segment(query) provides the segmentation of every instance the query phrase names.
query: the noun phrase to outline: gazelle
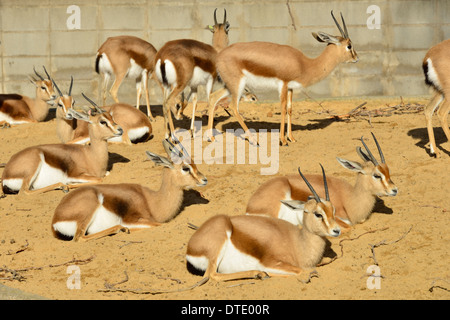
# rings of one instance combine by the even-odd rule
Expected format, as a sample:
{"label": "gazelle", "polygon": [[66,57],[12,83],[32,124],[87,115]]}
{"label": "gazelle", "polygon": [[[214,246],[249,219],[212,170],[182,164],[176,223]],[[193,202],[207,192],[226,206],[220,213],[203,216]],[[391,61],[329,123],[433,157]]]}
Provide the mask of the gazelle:
{"label": "gazelle", "polygon": [[[302,174],[299,167],[299,173],[308,185],[314,196],[306,202],[298,201],[283,201],[283,205],[286,205],[298,211],[303,228],[298,227],[286,221],[267,216],[251,215],[232,216],[218,215],[207,220],[193,235],[188,243],[186,257],[188,262],[199,270],[205,271],[204,278],[220,281],[248,278],[258,278],[270,275],[298,275],[305,269],[314,268],[322,259],[326,243],[325,236],[336,237],[340,235],[340,228],[334,218],[334,208],[326,193],[327,200],[321,199]],[[323,180],[325,191],[327,180],[323,170]]]}
{"label": "gazelle", "polygon": [[180,164],[176,164],[168,158],[146,151],[147,156],[157,165],[163,166],[162,181],[160,189],[156,192],[141,185],[125,183],[119,184],[106,184],[82,187],[65,196],[55,210],[52,222],[52,229],[55,237],[64,238],[70,238],[74,241],[83,241],[96,239],[122,231],[133,231],[158,226],[172,219],[179,211],[182,203],[184,192],[183,190],[206,185],[207,179],[190,160],[189,156],[186,152],[176,148],[168,141],[164,139],[163,144],[169,158],[175,151],[182,160]]}
{"label": "gazelle", "polygon": [[[113,118],[114,122],[118,124],[123,130],[123,135],[108,139],[109,142],[122,142],[129,144],[147,141],[152,135],[152,128],[150,120],[139,110],[130,105],[121,103],[100,108],[89,98],[82,94],[84,98],[89,101],[97,112],[108,112]],[[74,144],[85,144],[90,142],[88,122],[84,121],[80,121],[72,116],[71,110],[75,102],[71,94],[73,82],[72,78],[69,90],[68,95],[63,95],[61,91],[53,80],[54,86],[57,90],[59,94],[56,104],[57,108],[56,112],[57,128],[57,133],[60,139],[63,143]]]}
{"label": "gazelle", "polygon": [[108,158],[108,146],[107,139],[122,134],[122,129],[115,123],[110,115],[106,112],[95,114],[83,114],[71,109],[72,116],[80,120],[89,122],[90,146],[79,145],[55,144],[40,145],[29,147],[13,155],[5,166],[2,177],[2,187],[4,193],[22,193],[27,194],[44,192],[57,189],[75,188],[82,183],[100,183],[107,172]]}
{"label": "gazelle", "polygon": [[[381,164],[377,161],[361,137],[361,141],[366,151],[365,153],[361,147],[357,147],[357,153],[363,159],[364,163],[337,158],[338,162],[345,168],[357,173],[356,181],[353,186],[344,180],[333,177],[327,177],[330,198],[336,210],[336,221],[347,230],[352,226],[366,220],[372,211],[376,200],[376,196],[397,196],[398,189],[390,178],[390,173],[380,146],[372,132],[372,134],[381,158]],[[285,206],[279,206],[280,200],[300,200],[305,201],[311,193],[308,186],[296,174],[274,178],[261,185],[248,201],[246,212],[250,214],[262,214],[285,220],[295,224],[299,224],[296,213]],[[305,175],[316,190],[322,191],[320,175]]]}
{"label": "gazelle", "polygon": [[426,119],[430,150],[431,154],[440,157],[440,153],[436,146],[432,122],[432,118],[435,111],[437,109],[438,116],[443,130],[448,141],[450,141],[450,132],[448,122],[448,116],[450,109],[450,77],[448,74],[450,70],[450,58],[448,55],[450,48],[450,40],[446,40],[433,47],[427,52],[423,61],[423,69],[425,76],[425,80],[426,84],[431,86],[434,90],[434,96],[424,110]]}
{"label": "gazelle", "polygon": [[205,84],[206,88],[207,101],[217,75],[215,60],[218,52],[228,45],[228,33],[230,25],[226,18],[226,10],[224,10],[224,19],[222,23],[218,23],[216,17],[216,9],[214,12],[214,26],[208,26],[213,33],[213,46],[199,41],[188,39],[173,40],[166,43],[157,53],[155,59],[155,74],[163,89],[164,102],[163,105],[165,124],[165,137],[167,138],[174,133],[174,127],[171,113],[171,109],[179,118],[186,104],[182,104],[177,110],[173,110],[176,104],[176,99],[183,91],[187,86],[191,89],[187,102],[192,95],[193,103],[193,109],[190,130],[193,131],[197,101],[197,87]]}
{"label": "gazelle", "polygon": [[239,100],[246,86],[251,90],[260,88],[271,89],[277,89],[281,100],[281,112],[280,141],[281,145],[287,145],[285,134],[285,119],[287,114],[287,137],[291,142],[295,141],[291,131],[292,99],[293,90],[307,87],[327,77],[337,65],[343,62],[357,62],[358,58],[348,34],[344,19],[341,15],[343,30],[331,12],[333,18],[342,36],[332,36],[323,32],[313,33],[314,38],[318,41],[328,43],[321,55],[313,59],[307,57],[300,51],[290,46],[266,42],[253,42],[235,43],[224,49],[217,55],[216,62],[217,71],[226,86],[210,95],[208,128],[209,140],[213,141],[213,125],[214,113],[216,102],[231,94],[231,101],[230,108],[252,143],[257,144],[238,111]]}
{"label": "gazelle", "polygon": [[111,75],[115,76],[114,82],[109,91],[115,102],[119,103],[117,95],[120,86],[124,78],[127,77],[136,81],[137,98],[135,107],[139,109],[142,90],[144,88],[147,110],[147,116],[154,121],[150,108],[148,85],[148,79],[154,71],[154,59],[157,51],[152,44],[142,39],[132,36],[117,36],[108,38],[97,51],[95,66],[95,71],[103,76],[102,94],[103,98],[103,105],[106,105],[106,93]]}
{"label": "gazelle", "polygon": [[35,99],[25,96],[17,94],[0,94],[0,125],[8,124],[9,125],[16,125],[26,123],[38,122],[42,121],[47,117],[50,107],[53,103],[53,101],[56,97],[52,83],[45,67],[43,68],[47,76],[47,80],[34,70],[34,72],[39,79],[37,79],[30,77],[30,81],[36,86],[36,97]]}

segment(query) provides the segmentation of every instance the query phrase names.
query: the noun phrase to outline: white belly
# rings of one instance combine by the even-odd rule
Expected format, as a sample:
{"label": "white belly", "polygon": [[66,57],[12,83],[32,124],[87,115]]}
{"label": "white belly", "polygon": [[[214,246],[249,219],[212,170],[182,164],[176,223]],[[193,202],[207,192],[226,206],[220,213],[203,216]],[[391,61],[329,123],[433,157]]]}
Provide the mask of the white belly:
{"label": "white belly", "polygon": [[201,85],[205,85],[213,80],[211,74],[205,71],[198,67],[194,67],[193,75],[189,82],[188,86],[195,88]]}
{"label": "white belly", "polygon": [[130,59],[130,63],[131,65],[126,76],[129,78],[134,79],[139,78],[141,77],[144,70],[141,66],[136,63],[134,59]]}
{"label": "white belly", "polygon": [[11,125],[16,125],[21,124],[28,123],[31,121],[21,120],[16,120],[12,118],[12,117],[7,114],[0,112],[0,122],[4,121],[10,124]]}
{"label": "white belly", "polygon": [[[283,81],[277,78],[269,77],[258,76],[253,74],[246,70],[243,70],[244,76],[245,85],[251,89],[258,90],[265,90],[269,89],[276,90],[280,93],[283,86]],[[288,89],[295,89],[302,88],[301,84],[295,81],[289,81],[288,84]]]}

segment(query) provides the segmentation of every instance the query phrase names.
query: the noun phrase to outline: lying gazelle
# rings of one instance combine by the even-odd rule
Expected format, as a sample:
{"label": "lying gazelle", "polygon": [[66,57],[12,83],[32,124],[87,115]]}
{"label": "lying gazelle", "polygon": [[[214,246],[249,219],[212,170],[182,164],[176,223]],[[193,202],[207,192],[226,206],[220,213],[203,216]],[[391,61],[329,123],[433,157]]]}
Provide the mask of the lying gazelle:
{"label": "lying gazelle", "polygon": [[[89,98],[82,94],[84,98],[90,102],[96,111],[101,113],[105,111],[111,114],[115,123],[116,123],[124,130],[122,135],[108,139],[109,142],[122,142],[129,144],[147,141],[152,135],[152,128],[150,120],[139,110],[130,105],[121,103],[100,108]],[[73,82],[73,77],[71,81],[68,95],[63,95],[61,91],[53,80],[53,83],[59,94],[56,104],[57,133],[60,139],[63,143],[74,144],[85,144],[90,142],[89,134],[88,123],[84,121],[80,121],[72,116],[70,111],[73,107],[75,102],[71,94]]]}
{"label": "lying gazelle", "polygon": [[[334,208],[326,192],[326,200],[321,199],[303,175],[299,169],[299,173],[308,185],[314,197],[305,202],[299,201],[283,201],[283,204],[297,211],[303,226],[301,229],[289,222],[271,217],[258,215],[248,215],[232,216],[218,215],[209,219],[196,231],[188,242],[186,258],[188,262],[198,270],[205,271],[204,278],[222,281],[280,275],[299,275],[304,269],[313,268],[319,263],[323,256],[327,236],[336,237],[340,235],[340,228],[334,219]],[[327,180],[322,167],[324,187],[327,191]]]}
{"label": "lying gazelle", "polygon": [[103,110],[109,113],[117,124],[123,129],[123,135],[108,139],[108,142],[125,143],[129,145],[133,143],[144,142],[148,141],[152,136],[152,126],[148,117],[139,110],[128,104],[120,103],[104,106],[100,108],[96,103],[83,94],[81,95],[96,109]]}
{"label": "lying gazelle", "polygon": [[332,36],[323,32],[312,34],[319,42],[324,42],[328,44],[320,56],[313,59],[307,57],[300,51],[290,46],[266,42],[249,42],[235,43],[224,49],[216,57],[216,67],[225,87],[211,94],[209,104],[209,111],[208,130],[209,140],[213,141],[213,122],[216,102],[231,94],[231,101],[230,108],[252,143],[257,144],[255,140],[238,111],[239,100],[246,86],[252,90],[261,88],[278,90],[281,102],[280,144],[286,145],[285,128],[285,118],[287,114],[287,137],[291,142],[295,141],[291,131],[292,101],[293,90],[307,87],[327,77],[337,65],[343,62],[357,62],[358,58],[348,34],[344,20],[341,14],[344,31],[330,12],[342,36]]}
{"label": "lying gazelle", "polygon": [[30,81],[36,86],[36,97],[35,99],[25,96],[17,94],[0,94],[0,125],[16,125],[24,123],[31,123],[43,121],[48,116],[50,105],[53,105],[53,101],[56,97],[52,83],[45,67],[43,68],[47,76],[47,80],[34,70],[34,72],[39,79],[40,80],[30,77]]}
{"label": "lying gazelle", "polygon": [[[372,134],[381,158],[381,164],[377,161],[361,137],[361,141],[366,151],[365,153],[361,147],[357,147],[357,153],[364,160],[363,164],[353,161],[337,158],[339,163],[346,168],[357,173],[356,181],[354,186],[339,178],[331,177],[327,179],[331,201],[336,209],[336,220],[347,232],[351,226],[365,221],[373,210],[377,196],[395,196],[398,190],[390,177],[390,173],[380,146],[372,132]],[[257,189],[248,202],[246,212],[250,214],[262,214],[267,215],[288,221],[296,225],[300,223],[296,214],[286,206],[280,206],[280,200],[306,200],[310,194],[309,187],[295,174],[269,180]],[[305,175],[316,190],[322,191],[321,179],[320,175]]]}
{"label": "lying gazelle", "polygon": [[[169,158],[146,151],[147,156],[157,165],[163,166],[162,181],[160,189],[156,192],[138,184],[123,183],[119,184],[105,184],[90,186],[85,186],[73,191],[62,199],[55,211],[52,222],[52,229],[55,236],[63,239],[70,238],[74,241],[83,241],[96,239],[123,231],[128,232],[158,226],[174,218],[179,211],[183,200],[184,190],[207,184],[207,179],[191,161],[189,156],[184,149],[178,149],[168,141],[164,139],[163,144]],[[177,153],[182,161],[178,165],[169,159],[173,153]]]}
{"label": "lying gazelle", "polygon": [[440,153],[436,146],[432,122],[433,115],[436,109],[443,130],[448,141],[450,141],[450,132],[448,124],[448,116],[450,109],[450,81],[449,83],[450,59],[448,53],[450,49],[450,40],[446,40],[431,48],[426,54],[423,63],[423,69],[425,76],[425,82],[434,89],[434,95],[432,99],[425,109],[425,113],[429,140],[430,153],[440,158]]}
{"label": "lying gazelle", "polygon": [[115,37],[109,37],[101,46],[97,52],[95,67],[96,72],[103,76],[102,94],[103,98],[103,105],[106,105],[106,93],[111,75],[115,76],[114,82],[109,91],[115,102],[119,103],[117,95],[120,85],[125,77],[135,79],[137,93],[136,108],[140,108],[140,99],[143,87],[144,88],[147,110],[147,116],[154,121],[150,108],[148,85],[148,79],[154,71],[154,59],[157,51],[152,44],[142,39],[132,36],[117,36]]}
{"label": "lying gazelle", "polygon": [[108,146],[107,139],[122,134],[122,130],[107,112],[83,114],[71,109],[70,114],[79,120],[89,122],[90,145],[86,146],[82,145],[54,144],[41,145],[29,147],[13,155],[4,168],[2,179],[3,193],[21,193],[28,194],[45,192],[50,190],[75,188],[84,183],[100,183],[107,172],[108,158]]}
{"label": "lying gazelle", "polygon": [[218,23],[216,17],[216,9],[214,12],[214,26],[208,26],[213,33],[213,46],[199,41],[188,39],[173,40],[166,43],[157,53],[155,59],[155,74],[163,89],[163,94],[164,98],[163,107],[165,123],[165,137],[167,138],[174,133],[174,128],[171,111],[179,118],[186,104],[182,103],[178,110],[175,109],[177,98],[187,86],[191,89],[187,102],[192,95],[193,103],[192,117],[190,129],[193,133],[197,99],[197,88],[202,85],[206,85],[206,95],[208,100],[215,80],[217,76],[216,66],[214,62],[218,52],[228,45],[228,33],[230,25],[226,18],[226,10],[225,10],[223,23]]}

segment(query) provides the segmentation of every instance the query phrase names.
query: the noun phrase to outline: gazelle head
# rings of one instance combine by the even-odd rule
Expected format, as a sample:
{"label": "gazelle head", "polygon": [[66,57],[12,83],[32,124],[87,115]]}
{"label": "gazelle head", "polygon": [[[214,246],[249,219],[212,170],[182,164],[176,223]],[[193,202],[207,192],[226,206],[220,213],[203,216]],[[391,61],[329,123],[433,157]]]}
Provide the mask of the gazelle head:
{"label": "gazelle head", "polygon": [[230,23],[226,20],[226,11],[224,8],[224,16],[223,21],[222,23],[218,23],[216,15],[217,7],[214,12],[214,25],[208,25],[207,28],[208,29],[213,33],[213,47],[219,50],[220,50],[228,46],[228,32],[230,27]]}
{"label": "gazelle head", "polygon": [[336,45],[339,50],[340,54],[339,55],[342,62],[357,62],[359,59],[357,54],[355,50],[349,37],[347,28],[343,17],[341,12],[341,17],[343,29],[340,25],[334,16],[333,11],[331,11],[331,15],[335,23],[341,34],[341,36],[333,36],[323,32],[312,33],[315,39],[320,42],[324,42],[330,45]]}
{"label": "gazelle head", "polygon": [[67,117],[69,119],[74,118],[78,120],[85,121],[89,123],[89,130],[91,143],[96,140],[105,141],[111,138],[121,136],[123,133],[123,129],[117,124],[109,113],[102,109],[98,107],[90,109],[88,112],[79,112],[72,108],[68,110]]}
{"label": "gazelle head", "polygon": [[166,139],[163,142],[164,148],[169,158],[152,153],[153,152],[146,151],[148,158],[153,161],[156,165],[160,165],[170,169],[174,177],[173,181],[182,189],[188,190],[195,187],[204,186],[207,184],[207,179],[198,169],[194,163],[193,164],[189,155],[179,141],[176,146]]}
{"label": "gazelle head", "polygon": [[365,143],[362,136],[361,141],[365,149],[365,152],[361,147],[357,147],[356,151],[364,161],[363,165],[357,162],[344,159],[338,157],[337,159],[339,163],[349,170],[357,172],[364,176],[364,187],[374,195],[379,196],[396,196],[398,192],[398,189],[390,178],[390,173],[380,146],[374,134],[372,133],[373,138],[376,144],[380,157],[381,164],[379,163]]}
{"label": "gazelle head", "polygon": [[301,172],[300,168],[297,170],[309,188],[312,194],[308,201],[305,202],[297,200],[282,200],[281,202],[285,205],[298,212],[299,221],[306,230],[320,236],[329,236],[336,237],[340,235],[341,230],[335,219],[335,208],[330,201],[327,182],[325,172],[321,164],[325,193],[325,199],[320,198],[312,186]]}
{"label": "gazelle head", "polygon": [[64,95],[56,84],[54,80],[52,78],[52,82],[54,87],[57,91],[59,95],[55,100],[56,110],[56,114],[57,118],[69,120],[73,119],[72,115],[67,112],[74,107],[75,101],[72,96],[71,94],[73,85],[73,77],[71,77],[71,81],[69,89],[68,94]]}
{"label": "gazelle head", "polygon": [[44,70],[47,76],[47,80],[43,77],[33,68],[33,70],[38,79],[34,78],[30,76],[29,79],[35,86],[36,88],[36,98],[44,101],[51,105],[54,105],[54,101],[57,97],[56,93],[55,92],[52,80],[45,67],[44,65]]}

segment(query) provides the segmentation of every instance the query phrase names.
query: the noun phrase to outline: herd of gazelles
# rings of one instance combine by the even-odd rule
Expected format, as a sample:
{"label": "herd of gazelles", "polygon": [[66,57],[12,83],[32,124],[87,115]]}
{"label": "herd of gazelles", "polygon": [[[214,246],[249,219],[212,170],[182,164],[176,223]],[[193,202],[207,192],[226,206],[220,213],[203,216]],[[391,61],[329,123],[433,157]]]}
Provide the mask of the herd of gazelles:
{"label": "herd of gazelles", "polygon": [[[168,42],[158,51],[150,44],[138,38],[127,36],[109,38],[97,52],[96,71],[103,75],[103,106],[109,79],[114,74],[116,79],[109,92],[117,103],[99,108],[89,99],[93,107],[87,112],[75,111],[72,93],[73,78],[67,95],[63,94],[45,70],[47,79],[35,72],[39,79],[31,79],[36,86],[36,99],[14,94],[0,95],[0,121],[12,124],[42,121],[48,114],[48,104],[56,105],[57,133],[63,143],[33,146],[16,153],[6,164],[2,177],[3,193],[37,193],[58,189],[75,189],[62,198],[53,215],[52,230],[57,238],[81,241],[96,239],[122,231],[128,232],[160,225],[172,219],[180,210],[184,190],[207,184],[207,180],[175,137],[171,112],[180,117],[190,97],[184,99],[183,90],[189,86],[193,102],[192,120],[195,116],[198,86],[205,85],[209,108],[208,129],[212,129],[213,115],[219,101],[231,95],[230,108],[244,130],[248,133],[248,129],[238,112],[239,100],[248,88],[266,87],[279,90],[281,104],[280,144],[287,144],[284,129],[287,115],[287,139],[294,141],[291,128],[292,94],[294,89],[306,87],[324,78],[341,62],[355,62],[359,59],[352,46],[343,17],[341,26],[331,14],[342,36],[334,36],[321,32],[312,36],[328,45],[319,57],[311,59],[293,47],[265,42],[238,43],[228,46],[229,25],[225,13],[223,23],[218,23],[214,12],[215,25],[208,28],[213,32],[213,46],[193,40],[177,40]],[[380,156],[379,163],[361,137],[364,148],[358,147],[357,152],[364,163],[337,158],[342,166],[357,173],[355,186],[335,177],[327,177],[322,166],[322,175],[303,175],[299,168],[299,174],[273,178],[260,186],[249,200],[245,215],[234,216],[218,215],[207,220],[192,236],[187,247],[187,261],[196,268],[205,272],[205,279],[227,280],[245,278],[259,278],[269,275],[297,275],[304,269],[316,266],[322,258],[325,247],[325,237],[336,237],[356,224],[361,223],[371,214],[377,196],[395,196],[398,190],[390,178],[389,170],[378,142],[372,134]],[[151,74],[155,75],[163,90],[164,100],[165,138],[162,142],[168,157],[146,152],[148,157],[157,165],[163,166],[161,187],[157,192],[137,184],[99,184],[107,173],[108,141],[132,142],[151,137],[151,115],[146,82]],[[450,91],[450,60],[445,53],[450,49],[450,41],[445,41],[430,49],[422,63],[427,83],[435,89],[435,95],[425,110],[431,153],[439,155],[434,139],[431,116],[440,105],[438,113],[446,136],[450,140],[447,118],[450,104],[445,95]],[[147,105],[147,115],[130,105],[118,103],[117,90],[125,77],[136,79],[137,107],[144,87]],[[224,87],[211,94],[212,87],[219,74]],[[181,161],[173,161],[174,156]]]}

